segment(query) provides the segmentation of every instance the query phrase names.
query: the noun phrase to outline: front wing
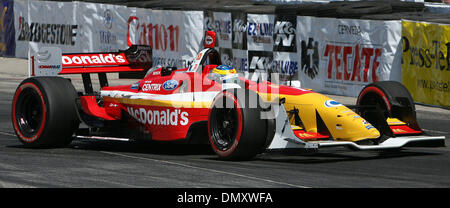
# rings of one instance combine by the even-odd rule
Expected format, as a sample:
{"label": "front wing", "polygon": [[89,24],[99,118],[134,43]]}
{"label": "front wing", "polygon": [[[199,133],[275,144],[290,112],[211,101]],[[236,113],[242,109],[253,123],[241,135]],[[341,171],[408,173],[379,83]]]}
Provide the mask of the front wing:
{"label": "front wing", "polygon": [[393,137],[389,138],[377,145],[360,145],[354,142],[346,141],[335,141],[331,140],[313,141],[305,141],[298,138],[293,131],[283,104],[271,104],[271,110],[270,112],[271,116],[275,117],[275,135],[267,150],[288,149],[316,149],[326,147],[333,147],[342,146],[357,150],[372,150],[395,149],[401,148],[413,143],[416,146],[445,146],[445,136],[411,136]]}

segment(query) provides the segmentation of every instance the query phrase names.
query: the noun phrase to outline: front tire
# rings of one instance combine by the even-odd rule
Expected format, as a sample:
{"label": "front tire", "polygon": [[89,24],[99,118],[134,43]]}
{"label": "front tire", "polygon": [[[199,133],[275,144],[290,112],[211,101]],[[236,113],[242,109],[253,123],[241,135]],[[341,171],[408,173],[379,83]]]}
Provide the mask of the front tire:
{"label": "front tire", "polygon": [[377,106],[381,111],[384,120],[377,119],[376,113],[367,108],[358,109],[357,113],[373,125],[379,129],[384,127],[391,137],[393,135],[386,123],[384,125],[386,118],[397,118],[406,123],[410,127],[415,130],[421,130],[417,122],[414,102],[407,88],[400,83],[395,81],[378,81],[380,82],[375,82],[368,85],[361,91],[357,99],[357,106]]}
{"label": "front tire", "polygon": [[213,151],[218,155],[220,159],[229,160],[247,160],[252,158],[263,150],[266,142],[266,135],[268,134],[267,121],[261,118],[261,114],[262,110],[259,104],[261,101],[259,97],[255,92],[243,89],[232,89],[221,92],[217,95],[210,110],[208,122],[208,134]]}
{"label": "front tire", "polygon": [[14,130],[19,140],[24,146],[34,148],[62,147],[68,145],[72,140],[72,134],[78,128],[79,120],[76,111],[75,100],[77,97],[77,93],[70,81],[60,77],[30,77],[21,82],[14,95],[12,106],[12,121]]}

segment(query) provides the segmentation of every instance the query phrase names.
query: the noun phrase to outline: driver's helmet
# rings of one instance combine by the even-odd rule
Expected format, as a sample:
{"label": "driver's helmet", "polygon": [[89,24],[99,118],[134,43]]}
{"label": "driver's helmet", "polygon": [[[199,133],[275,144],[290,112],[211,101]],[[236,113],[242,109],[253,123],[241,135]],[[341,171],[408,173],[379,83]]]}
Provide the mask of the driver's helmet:
{"label": "driver's helmet", "polygon": [[208,76],[210,79],[220,83],[238,83],[238,75],[236,69],[233,68],[233,67],[226,65],[219,65],[211,70]]}

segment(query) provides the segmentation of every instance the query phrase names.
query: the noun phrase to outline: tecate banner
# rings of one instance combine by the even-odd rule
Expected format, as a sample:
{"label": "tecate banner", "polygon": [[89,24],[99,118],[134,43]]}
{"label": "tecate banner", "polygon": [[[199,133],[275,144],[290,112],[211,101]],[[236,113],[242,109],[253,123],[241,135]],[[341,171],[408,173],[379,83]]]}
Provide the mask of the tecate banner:
{"label": "tecate banner", "polygon": [[297,16],[297,48],[301,61],[299,71],[299,77],[302,87],[310,88],[330,93],[351,96],[357,96],[361,89],[366,85],[375,81],[390,80],[400,81],[400,69],[401,51],[398,47],[401,40],[401,21],[379,21],[363,20],[343,19],[321,18]]}

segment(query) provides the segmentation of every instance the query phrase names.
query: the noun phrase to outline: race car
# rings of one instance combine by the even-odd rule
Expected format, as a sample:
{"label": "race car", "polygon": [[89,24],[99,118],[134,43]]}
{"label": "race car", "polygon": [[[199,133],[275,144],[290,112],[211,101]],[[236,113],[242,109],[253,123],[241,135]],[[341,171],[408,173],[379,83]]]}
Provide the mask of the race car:
{"label": "race car", "polygon": [[[91,138],[163,141],[178,141],[208,143],[221,160],[244,160],[253,158],[257,154],[278,150],[308,149],[315,150],[325,147],[344,146],[357,150],[398,149],[411,144],[419,146],[425,142],[427,146],[445,146],[445,137],[425,135],[417,123],[414,103],[407,89],[398,82],[382,81],[369,84],[362,89],[355,106],[345,106],[326,96],[308,89],[274,83],[261,79],[253,80],[247,79],[232,66],[222,65],[219,53],[214,49],[216,33],[207,30],[204,40],[204,49],[200,51],[189,67],[180,69],[173,67],[152,67],[152,50],[150,46],[134,45],[123,51],[107,53],[62,54],[58,48],[43,48],[35,55],[30,57],[30,77],[21,82],[14,95],[12,106],[12,121],[15,132],[24,146],[36,148],[49,147],[59,147],[67,145],[75,138]],[[140,81],[127,85],[109,86],[106,73],[127,72],[146,72]],[[67,74],[81,74],[83,79],[84,92],[77,92],[70,80],[61,76]],[[93,91],[90,73],[98,73],[101,88],[99,92]]]}

